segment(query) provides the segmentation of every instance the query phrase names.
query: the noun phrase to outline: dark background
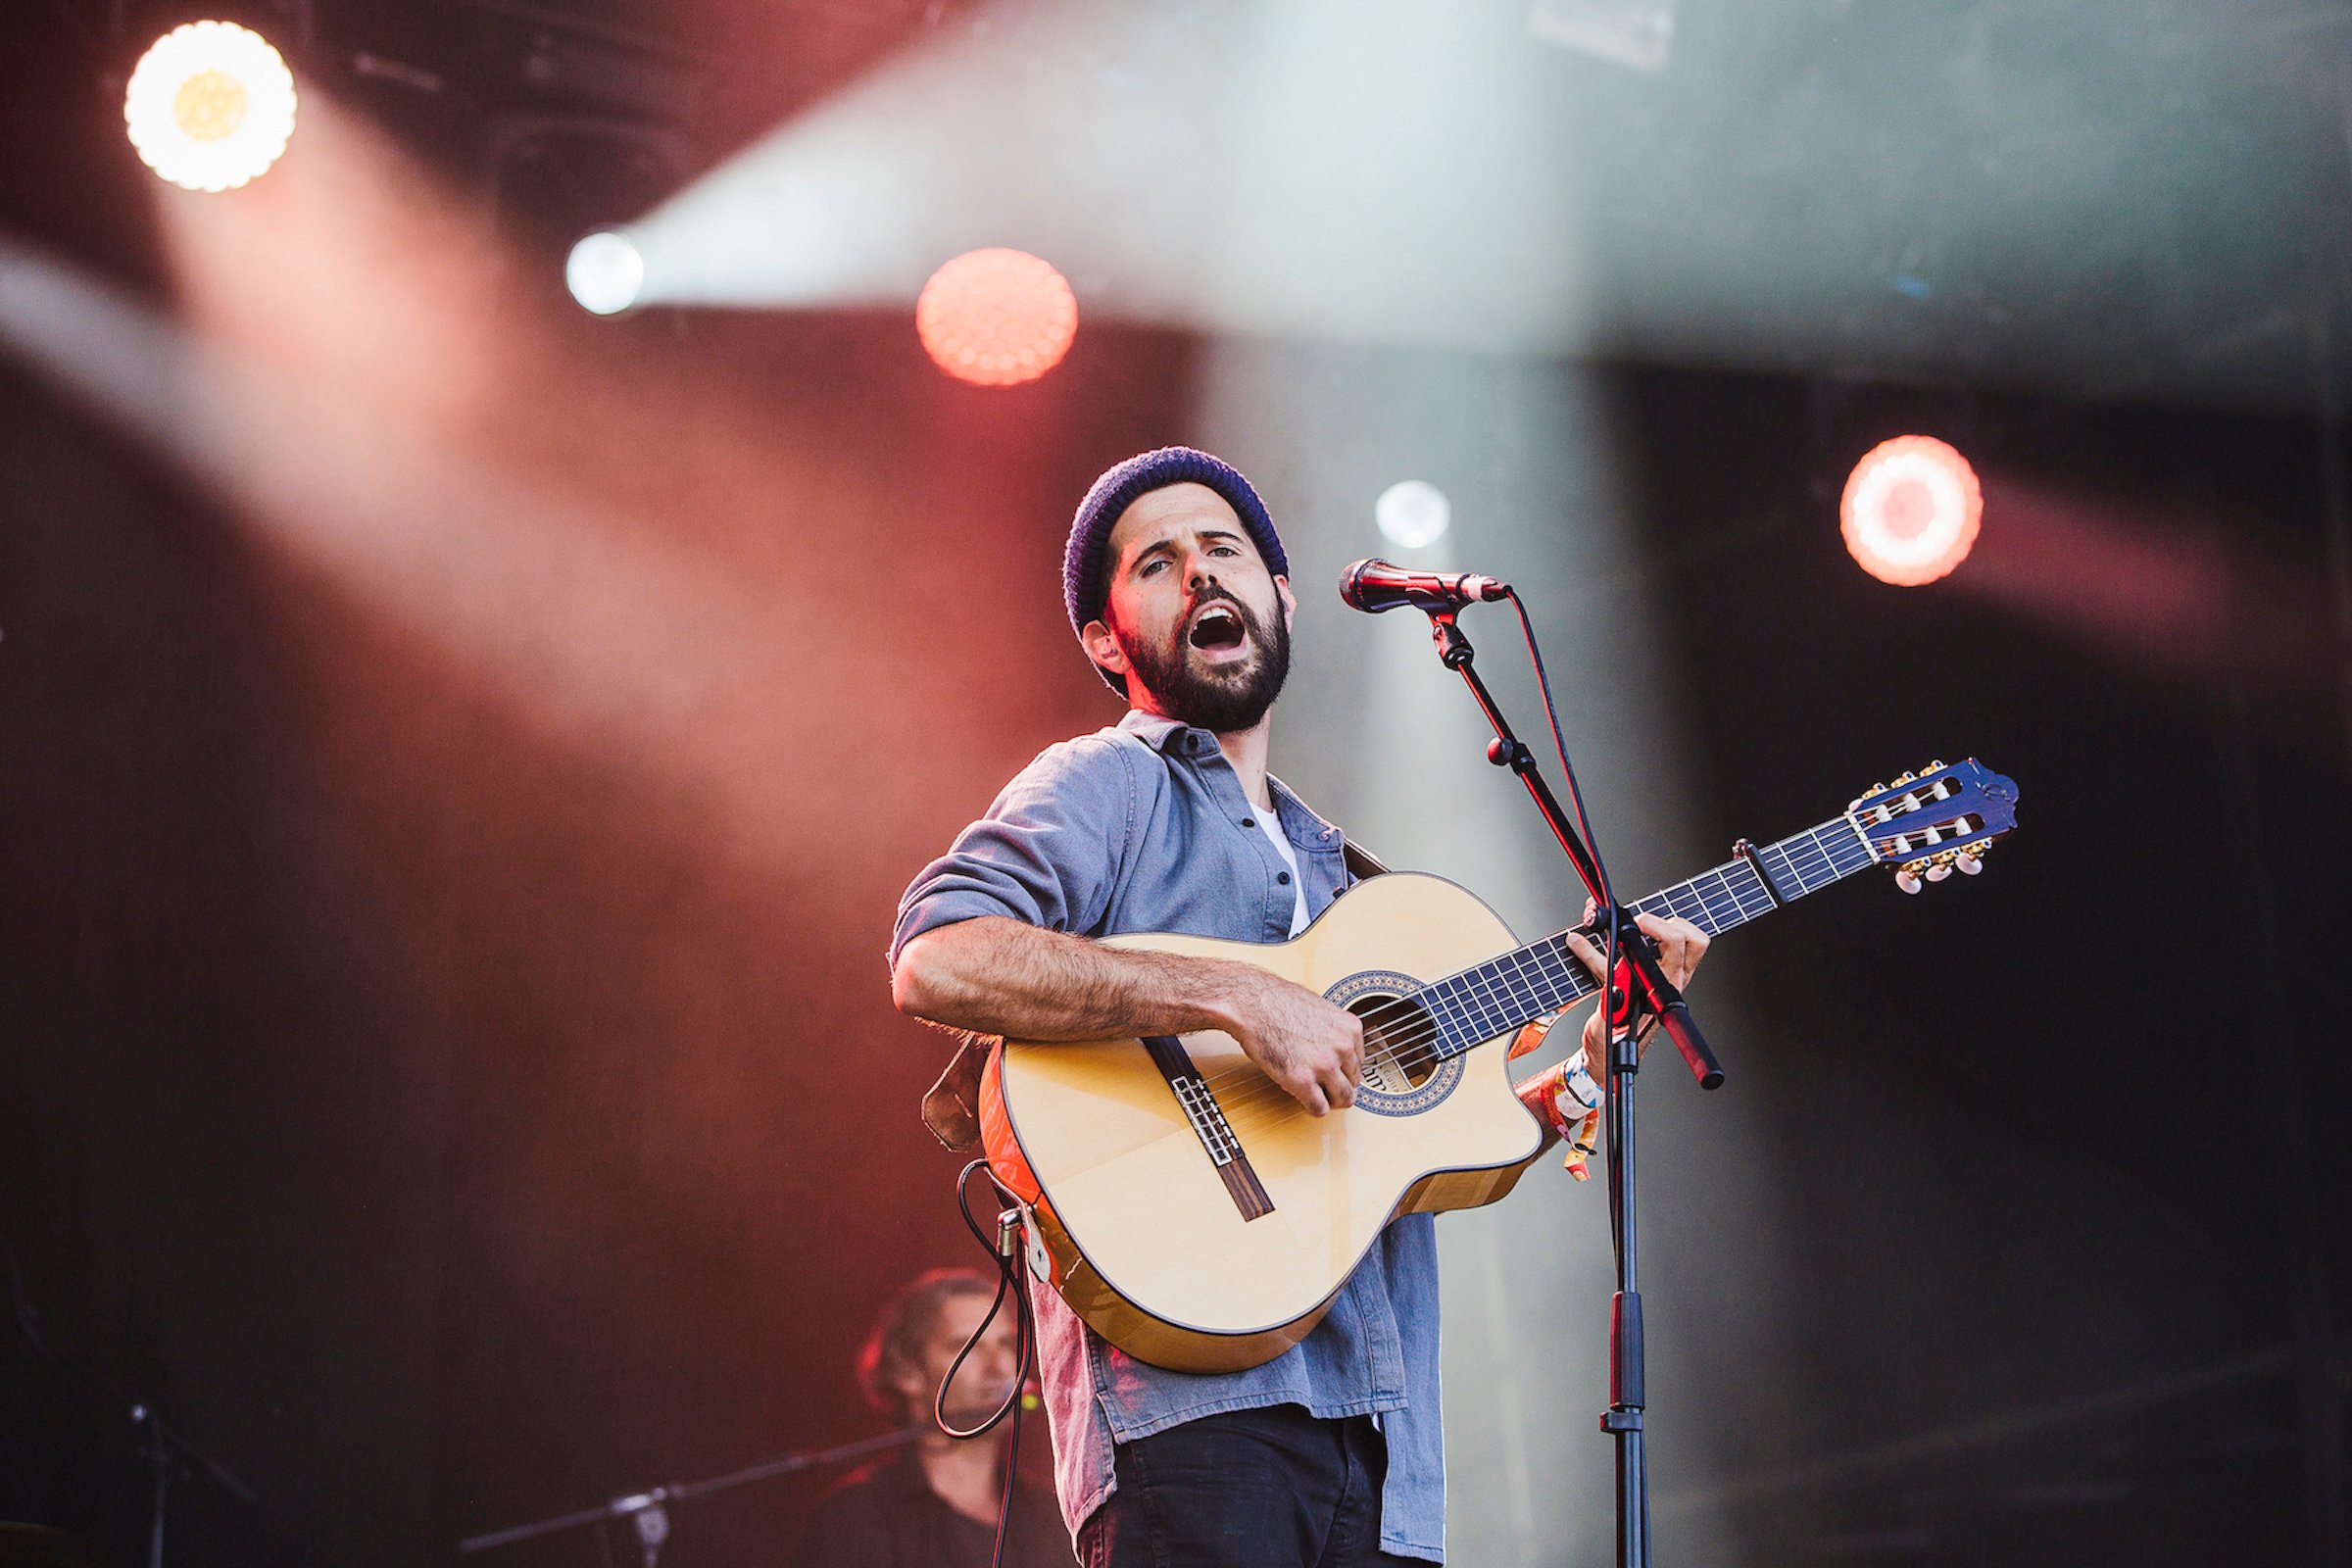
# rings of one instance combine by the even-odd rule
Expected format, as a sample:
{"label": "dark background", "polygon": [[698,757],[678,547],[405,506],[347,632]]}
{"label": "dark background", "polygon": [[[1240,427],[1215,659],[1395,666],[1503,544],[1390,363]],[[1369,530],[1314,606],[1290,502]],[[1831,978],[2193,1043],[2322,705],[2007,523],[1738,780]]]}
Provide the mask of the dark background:
{"label": "dark background", "polygon": [[[195,1477],[172,1491],[171,1561],[243,1564],[446,1561],[459,1536],[877,1430],[847,1371],[875,1307],[914,1268],[975,1259],[948,1197],[956,1166],[913,1118],[944,1043],[890,1009],[881,954],[899,888],[1037,747],[1116,716],[1060,623],[1060,519],[1105,462],[1188,433],[1200,340],[1180,330],[1094,324],[1045,382],[988,393],[941,378],[897,312],[586,320],[520,275],[501,309],[550,353],[623,370],[628,390],[582,403],[577,432],[532,435],[534,463],[636,465],[616,486],[687,485],[662,520],[777,613],[777,641],[701,721],[744,740],[719,782],[595,732],[594,706],[543,724],[463,654],[240,524],[240,506],[19,359],[0,361],[0,1231],[48,1343],[144,1396],[261,1494],[251,1505]],[[1911,903],[1879,884],[1727,940],[1714,967],[1773,1031],[1734,1057],[1736,1088],[1774,1115],[1783,1292],[1796,1304],[1792,1401],[1749,1405],[1736,1375],[1704,1395],[1721,1429],[1770,1409],[1691,1490],[1722,1498],[1746,1561],[2341,1561],[2347,1168],[2345,786],[2352,714],[2330,276],[2291,300],[2309,351],[2248,397],[2038,388],[1823,362],[1783,373],[1614,362],[1600,371],[1632,503],[1636,584],[1669,652],[1656,688],[1696,742],[1690,793],[1707,843],[1782,832],[1954,739],[2024,785],[2023,828],[1977,882]],[[41,9],[9,62],[0,230],[173,311],[142,172],[109,121],[116,42],[86,15]],[[0,1515],[85,1531],[130,1561],[144,1532],[143,1477],[122,1413],[11,1342],[0,1355]],[[1986,473],[1986,534],[1950,585],[1896,592],[1853,569],[1832,523],[1852,456],[1904,429],[1958,440]],[[691,128],[710,157],[939,20],[807,6],[764,20],[782,65],[719,74]],[[609,166],[531,180],[476,167],[464,117],[387,103],[371,111],[548,267],[571,231],[642,201]],[[665,396],[760,435],[759,528],[698,521],[693,452],[614,455],[599,439]],[[782,1562],[812,1484],[753,1489],[681,1514],[675,1563]],[[505,22],[421,7],[407,22],[493,80]],[[505,1554],[514,1565],[592,1561],[576,1537]],[[1597,1561],[1603,1527],[1559,1558]]]}

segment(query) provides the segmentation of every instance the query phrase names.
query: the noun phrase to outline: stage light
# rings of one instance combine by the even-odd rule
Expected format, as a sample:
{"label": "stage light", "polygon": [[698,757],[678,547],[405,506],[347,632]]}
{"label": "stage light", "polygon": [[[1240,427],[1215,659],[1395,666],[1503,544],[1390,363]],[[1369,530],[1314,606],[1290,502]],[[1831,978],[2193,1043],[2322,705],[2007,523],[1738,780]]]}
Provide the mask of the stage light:
{"label": "stage light", "polygon": [[1393,484],[1380,495],[1374,506],[1375,520],[1384,536],[1399,547],[1410,549],[1425,548],[1444,536],[1450,524],[1450,504],[1444,492],[1426,481],[1411,479]]}
{"label": "stage light", "polygon": [[626,310],[638,301],[647,274],[642,255],[629,235],[619,230],[599,230],[583,237],[572,246],[565,265],[565,282],[573,298],[585,311],[610,316]]}
{"label": "stage light", "polygon": [[1849,552],[1868,573],[1898,586],[1920,585],[1947,575],[1968,554],[1981,526],[1982,495],[1975,471],[1956,449],[1936,438],[1915,435],[1888,439],[1864,456],[1850,474],[1840,502],[1841,531]]}
{"label": "stage light", "polygon": [[1058,365],[1073,340],[1077,323],[1076,300],[1066,280],[1047,262],[1019,250],[992,247],[957,256],[933,272],[916,301],[916,322],[919,338],[931,359],[950,374],[977,385],[1005,386],[1033,380]]}
{"label": "stage light", "polygon": [[279,53],[256,32],[232,24],[207,21],[181,25],[160,39],[139,59],[125,91],[124,114],[128,137],[142,160],[162,177],[185,189],[215,192],[241,186],[270,169],[286,148],[295,123],[296,98],[294,80]]}

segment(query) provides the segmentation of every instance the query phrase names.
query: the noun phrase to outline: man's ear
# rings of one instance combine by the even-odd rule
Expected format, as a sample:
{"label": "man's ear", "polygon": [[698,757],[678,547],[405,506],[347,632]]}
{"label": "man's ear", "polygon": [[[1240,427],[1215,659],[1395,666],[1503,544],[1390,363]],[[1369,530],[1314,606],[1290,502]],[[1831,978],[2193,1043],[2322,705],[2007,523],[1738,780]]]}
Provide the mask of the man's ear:
{"label": "man's ear", "polygon": [[1286,576],[1277,575],[1273,578],[1284,612],[1287,627],[1292,626],[1295,619],[1297,601]]}
{"label": "man's ear", "polygon": [[1130,674],[1131,664],[1113,633],[1102,619],[1096,618],[1085,625],[1081,633],[1082,642],[1090,658],[1097,665],[1121,675]]}

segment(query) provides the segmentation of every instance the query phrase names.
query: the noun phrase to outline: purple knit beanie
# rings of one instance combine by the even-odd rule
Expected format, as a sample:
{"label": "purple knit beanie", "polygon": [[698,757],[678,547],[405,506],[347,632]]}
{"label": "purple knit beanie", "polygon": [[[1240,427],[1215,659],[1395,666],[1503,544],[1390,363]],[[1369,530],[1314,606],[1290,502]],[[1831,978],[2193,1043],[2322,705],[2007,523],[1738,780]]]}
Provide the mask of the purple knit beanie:
{"label": "purple knit beanie", "polygon": [[[1216,492],[1232,506],[1272,575],[1289,576],[1287,555],[1261,499],[1241,471],[1209,454],[1180,445],[1140,454],[1109,468],[1095,481],[1077,510],[1065,550],[1064,576],[1065,603],[1073,629],[1083,635],[1083,626],[1101,616],[1107,597],[1106,546],[1112,529],[1127,508],[1146,493],[1179,483],[1200,483]],[[1097,667],[1113,691],[1125,691],[1124,676]]]}

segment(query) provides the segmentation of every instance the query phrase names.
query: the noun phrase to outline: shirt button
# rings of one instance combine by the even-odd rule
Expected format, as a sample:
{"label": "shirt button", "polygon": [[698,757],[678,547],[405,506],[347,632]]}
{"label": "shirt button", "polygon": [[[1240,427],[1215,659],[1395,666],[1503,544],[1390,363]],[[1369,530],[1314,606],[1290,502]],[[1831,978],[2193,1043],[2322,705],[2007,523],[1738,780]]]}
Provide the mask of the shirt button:
{"label": "shirt button", "polygon": [[1255,819],[1249,817],[1244,817],[1239,824],[1245,828],[1252,828],[1256,826]]}
{"label": "shirt button", "polygon": [[1279,872],[1277,877],[1278,883],[1282,885],[1289,885],[1292,879],[1289,871]]}

